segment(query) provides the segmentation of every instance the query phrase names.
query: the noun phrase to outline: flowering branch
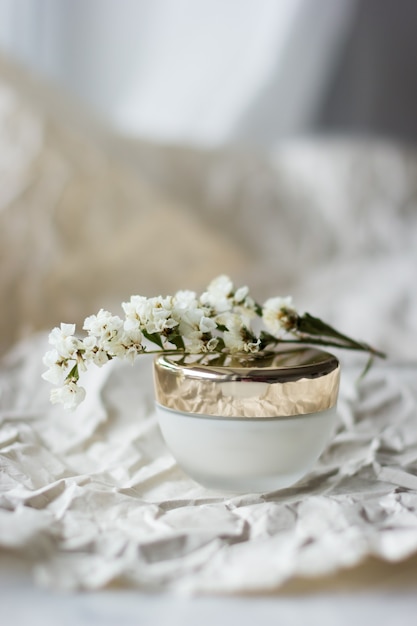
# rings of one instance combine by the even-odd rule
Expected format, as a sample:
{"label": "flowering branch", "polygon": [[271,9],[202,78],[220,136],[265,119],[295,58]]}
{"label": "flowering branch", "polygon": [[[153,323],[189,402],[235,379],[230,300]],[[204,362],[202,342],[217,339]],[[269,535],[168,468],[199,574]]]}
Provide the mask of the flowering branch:
{"label": "flowering branch", "polygon": [[[44,355],[43,362],[49,369],[41,376],[58,387],[51,391],[51,403],[62,402],[65,408],[73,409],[85,398],[85,389],[79,385],[80,374],[93,364],[100,367],[115,358],[124,359],[133,363],[139,355],[164,352],[179,352],[185,354],[201,354],[210,353],[222,355],[233,353],[254,353],[273,348],[282,343],[292,343],[327,346],[365,352],[370,355],[366,370],[370,366],[374,357],[385,358],[384,354],[365,343],[351,339],[317,318],[307,313],[299,315],[293,305],[291,298],[271,297],[261,306],[253,300],[246,286],[235,289],[230,277],[220,276],[211,282],[206,291],[198,297],[194,291],[179,291],[173,296],[148,298],[136,295],[122,305],[125,315],[124,320],[102,309],[97,314],[86,318],[83,327],[87,334],[83,340],[75,337],[75,324],[62,324],[50,332],[49,343],[54,347]],[[258,317],[264,326],[258,335],[253,328],[253,322]]]}

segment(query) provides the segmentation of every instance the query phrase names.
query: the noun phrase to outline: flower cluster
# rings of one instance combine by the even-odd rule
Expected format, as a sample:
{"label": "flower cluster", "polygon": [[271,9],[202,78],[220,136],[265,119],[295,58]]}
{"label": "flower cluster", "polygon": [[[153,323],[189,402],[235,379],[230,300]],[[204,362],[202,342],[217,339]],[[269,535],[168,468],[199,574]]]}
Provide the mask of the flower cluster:
{"label": "flower cluster", "polygon": [[[115,358],[125,359],[131,362],[144,353],[180,351],[189,354],[218,353],[253,353],[274,347],[279,343],[309,343],[369,352],[371,356],[384,356],[366,344],[352,340],[318,319],[308,314],[299,316],[290,297],[271,297],[261,306],[251,297],[247,287],[236,288],[229,277],[223,275],[212,281],[205,292],[199,296],[193,291],[179,291],[173,296],[147,298],[136,295],[122,304],[124,319],[103,309],[85,319],[83,327],[87,334],[83,339],[75,337],[75,324],[63,324],[58,328],[54,328],[48,337],[53,349],[45,354],[43,361],[48,368],[42,378],[58,386],[50,392],[52,403],[62,402],[65,408],[73,409],[85,398],[85,391],[79,384],[80,373],[84,371],[92,364],[100,367]],[[256,318],[261,321],[263,328],[259,333],[255,332],[253,323]]]}

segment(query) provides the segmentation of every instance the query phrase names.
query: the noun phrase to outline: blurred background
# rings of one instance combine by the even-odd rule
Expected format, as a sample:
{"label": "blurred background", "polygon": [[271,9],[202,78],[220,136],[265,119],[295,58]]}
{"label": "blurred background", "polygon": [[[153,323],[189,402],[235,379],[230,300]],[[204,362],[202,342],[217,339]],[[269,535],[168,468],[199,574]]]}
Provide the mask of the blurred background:
{"label": "blurred background", "polygon": [[324,131],[374,134],[415,141],[417,132],[415,111],[417,102],[416,43],[417,6],[413,0],[264,0],[112,0],[0,0],[0,44],[4,52],[42,76],[59,84],[72,96],[80,100],[112,127],[127,135],[156,140],[212,146],[234,143],[270,147],[283,137]]}
{"label": "blurred background", "polygon": [[299,305],[402,356],[414,357],[416,347],[408,338],[417,333],[416,257],[417,241],[417,38],[417,3],[412,0],[93,0],[0,0],[0,294],[5,305],[0,322],[0,350],[10,347],[16,339],[64,321],[80,321],[100,307],[117,307],[133,293],[153,294],[187,287],[201,290],[214,275],[227,271],[239,282],[250,283],[259,299],[278,293],[293,293]]}

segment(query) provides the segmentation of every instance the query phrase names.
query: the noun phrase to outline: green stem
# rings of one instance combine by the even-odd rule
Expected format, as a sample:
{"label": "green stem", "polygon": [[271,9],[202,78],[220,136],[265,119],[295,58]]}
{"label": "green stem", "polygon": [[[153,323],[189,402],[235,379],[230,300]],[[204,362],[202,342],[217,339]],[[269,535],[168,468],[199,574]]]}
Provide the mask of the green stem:
{"label": "green stem", "polygon": [[333,347],[346,350],[368,352],[373,355],[382,358],[386,358],[386,354],[371,347],[366,344],[360,344],[356,342],[352,342],[348,344],[344,344],[334,341],[332,341],[308,338],[300,338],[296,339],[278,339],[273,343],[276,345],[281,343],[290,344],[316,345]]}

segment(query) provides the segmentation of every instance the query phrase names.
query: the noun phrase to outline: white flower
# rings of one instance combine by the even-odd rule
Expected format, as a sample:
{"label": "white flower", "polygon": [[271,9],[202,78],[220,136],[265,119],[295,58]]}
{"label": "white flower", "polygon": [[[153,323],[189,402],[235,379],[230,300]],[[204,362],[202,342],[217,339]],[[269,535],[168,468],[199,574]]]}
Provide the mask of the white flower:
{"label": "white flower", "polygon": [[[220,353],[257,353],[262,346],[274,346],[285,339],[285,333],[291,333],[291,342],[306,343],[311,335],[316,342],[325,345],[325,339],[335,337],[342,347],[367,351],[372,355],[385,356],[371,347],[349,339],[308,314],[299,317],[290,297],[276,297],[268,299],[261,308],[249,294],[249,289],[245,286],[235,289],[233,282],[226,274],[214,279],[199,298],[194,291],[180,290],[173,296],[149,298],[137,295],[131,297],[129,302],[121,303],[125,314],[124,320],[103,309],[85,319],[83,327],[87,335],[82,341],[75,337],[75,324],[62,324],[50,332],[49,341],[53,349],[46,353],[43,360],[48,369],[42,374],[42,378],[58,386],[51,394],[51,402],[62,402],[65,408],[74,408],[84,399],[85,390],[78,386],[79,377],[92,363],[100,367],[115,358],[127,359],[133,362],[139,354],[146,352],[148,342],[158,345],[156,352],[177,350],[181,352],[199,354],[216,351]],[[254,331],[260,321],[261,316],[265,331]]]}
{"label": "white flower", "polygon": [[256,309],[256,305],[254,300],[250,296],[246,296],[242,302],[235,305],[233,309],[233,312],[240,316],[244,325],[249,326],[253,318],[257,316]]}
{"label": "white flower", "polygon": [[91,359],[91,360],[96,366],[101,367],[107,363],[110,359],[109,354],[104,350],[99,348],[97,351],[93,352]]}
{"label": "white flower", "polygon": [[210,333],[214,331],[217,327],[215,320],[204,315],[202,315],[199,322],[199,330],[203,333]]}
{"label": "white flower", "polygon": [[214,314],[233,312],[241,315],[245,324],[256,315],[254,300],[249,295],[249,290],[247,286],[239,287],[234,293],[234,286],[232,281],[227,275],[221,275],[212,281],[205,292],[201,296],[200,301],[202,305],[211,308]]}
{"label": "white flower", "polygon": [[186,336],[193,331],[197,331],[202,334],[212,333],[217,327],[216,321],[212,318],[206,316],[204,310],[200,308],[196,308],[185,311],[179,321],[179,327],[180,333]]}
{"label": "white flower", "polygon": [[126,319],[134,323],[139,327],[145,324],[150,309],[150,305],[147,298],[142,296],[135,295],[131,297],[130,302],[123,302],[122,307],[125,313]]}
{"label": "white flower", "polygon": [[186,351],[191,354],[199,354],[209,352],[216,350],[219,340],[215,337],[211,337],[210,339],[203,338],[200,332],[196,331],[190,333],[185,340]]}
{"label": "white flower", "polygon": [[56,349],[52,349],[54,350],[47,351],[43,357],[42,361],[47,367],[51,367],[55,365],[61,360],[58,352]]}
{"label": "white flower", "polygon": [[179,290],[175,295],[173,299],[173,304],[174,310],[181,311],[187,310],[191,308],[196,308],[198,305],[197,296],[194,291],[186,290]]}
{"label": "white flower", "polygon": [[85,389],[79,386],[74,382],[69,382],[60,387],[52,390],[50,394],[50,400],[52,404],[58,403],[62,403],[65,409],[74,409],[84,400],[85,396]]}
{"label": "white flower", "polygon": [[145,351],[144,345],[139,344],[134,344],[130,345],[126,345],[121,347],[119,352],[114,355],[115,357],[122,358],[128,361],[132,364],[136,359],[137,356]]}
{"label": "white flower", "polygon": [[130,318],[127,318],[124,323],[124,333],[128,343],[141,344],[143,336],[141,331],[139,327],[138,321]]}
{"label": "white flower", "polygon": [[243,286],[239,288],[235,291],[234,297],[234,301],[239,304],[239,303],[243,303],[243,301],[247,298],[249,291],[248,287],[247,286]]}
{"label": "white flower", "polygon": [[102,309],[97,313],[99,314],[87,317],[84,322],[83,329],[87,331],[89,335],[98,339],[98,344],[100,348],[106,351],[111,350],[112,346],[120,339],[123,329],[123,320],[118,316],[114,316],[109,312]]}
{"label": "white flower", "polygon": [[205,292],[201,296],[200,300],[202,304],[211,307],[217,314],[231,310],[233,303],[231,298],[233,291],[233,283],[229,277],[225,275],[221,275],[212,281]]}
{"label": "white flower", "polygon": [[186,344],[187,351],[194,353],[203,352],[214,349],[214,343],[209,335],[212,331],[216,330],[217,325],[214,319],[210,318],[205,315],[205,309],[196,307],[183,311],[178,319],[179,323],[178,329]]}
{"label": "white flower", "polygon": [[205,347],[206,345],[202,338],[200,333],[196,331],[192,331],[194,332],[190,332],[186,338],[184,338],[184,345],[185,343],[187,353],[194,354],[200,354],[207,351]]}
{"label": "white flower", "polygon": [[146,325],[147,332],[151,334],[156,333],[161,334],[174,328],[178,325],[178,321],[172,317],[173,309],[173,303],[172,298],[168,297],[164,298],[160,296],[151,299],[152,306],[150,318]]}
{"label": "white flower", "polygon": [[67,368],[66,362],[61,360],[57,350],[54,349],[46,353],[43,358],[43,362],[49,369],[41,375],[43,379],[56,385],[62,385],[65,380]]}
{"label": "white flower", "polygon": [[95,353],[98,348],[98,339],[94,336],[90,335],[85,337],[82,341],[83,357],[85,361],[92,361]]}
{"label": "white flower", "polygon": [[49,342],[56,350],[62,359],[68,359],[73,358],[80,346],[80,342],[77,338],[73,336],[75,332],[75,324],[69,324],[61,323],[60,327],[54,328],[49,335]]}
{"label": "white flower", "polygon": [[111,313],[101,308],[97,315],[91,315],[85,319],[83,328],[88,331],[89,334],[96,337],[108,336],[108,335],[117,331],[122,327],[123,323],[120,317],[112,315]]}
{"label": "white flower", "polygon": [[132,296],[130,302],[121,304],[126,314],[126,320],[130,322],[129,326],[125,326],[125,330],[133,331],[135,327],[140,330],[143,330],[150,334],[161,334],[173,328],[179,324],[173,317],[173,298],[169,296],[165,298],[161,296],[151,298],[147,298],[139,296]]}
{"label": "white flower", "polygon": [[244,286],[237,289],[233,297],[233,312],[237,314],[242,318],[242,322],[246,325],[250,325],[250,320],[256,316],[256,304],[252,297],[249,294],[249,290],[247,286]]}
{"label": "white flower", "polygon": [[185,298],[181,297],[183,303],[188,302],[189,307],[179,308],[175,308],[173,314],[178,322],[178,330],[183,339],[187,351],[191,353],[200,353],[214,350],[219,340],[211,337],[211,333],[217,329],[217,325],[215,320],[207,315],[208,311],[204,307],[198,306],[198,301],[191,296],[192,292],[184,293]]}
{"label": "white flower", "polygon": [[297,312],[293,305],[291,297],[275,297],[269,299],[264,303],[262,311],[262,319],[268,331],[274,335],[278,336],[295,328],[295,324],[297,319]]}
{"label": "white flower", "polygon": [[96,336],[89,335],[82,340],[83,351],[82,354],[82,359],[78,359],[78,364],[84,372],[87,368],[87,364],[93,363],[99,367],[105,364],[109,361],[109,356],[107,352],[100,344],[100,340]]}
{"label": "white flower", "polygon": [[225,313],[217,317],[217,321],[222,326],[224,326],[228,329],[224,331],[223,336],[226,348],[232,353],[241,352],[256,352],[259,350],[260,340],[255,338],[250,329],[243,324],[240,316],[235,313]]}
{"label": "white flower", "polygon": [[132,362],[134,361],[137,355],[145,351],[145,347],[142,343],[142,332],[135,330],[131,333],[125,332],[120,339],[112,348],[109,356],[123,359],[127,359]]}

